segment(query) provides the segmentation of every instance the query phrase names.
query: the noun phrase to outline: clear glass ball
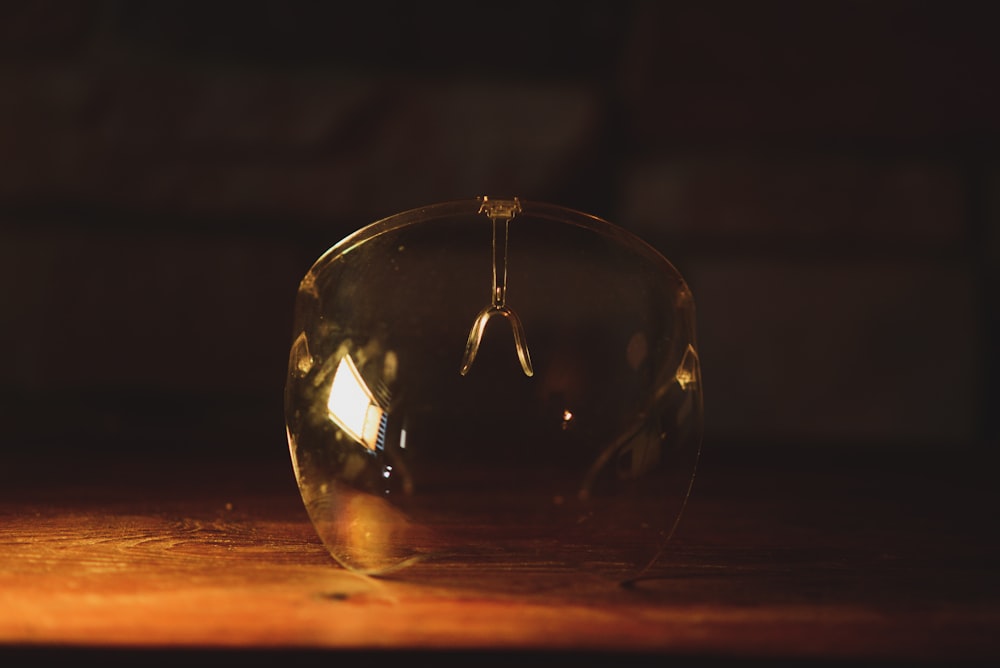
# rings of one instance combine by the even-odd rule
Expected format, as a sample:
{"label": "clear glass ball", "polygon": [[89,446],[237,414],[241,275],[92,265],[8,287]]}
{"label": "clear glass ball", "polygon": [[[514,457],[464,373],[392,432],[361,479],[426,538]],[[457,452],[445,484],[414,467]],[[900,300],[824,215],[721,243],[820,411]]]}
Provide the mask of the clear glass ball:
{"label": "clear glass ball", "polygon": [[292,466],[308,514],[328,551],[343,567],[377,576],[429,561],[508,568],[512,565],[582,569],[624,580],[640,574],[656,560],[675,529],[691,489],[702,440],[702,393],[692,293],[677,270],[656,250],[626,230],[599,218],[548,203],[481,198],[437,204],[397,214],[362,228],[327,250],[308,271],[298,289],[285,395],[285,415]]}

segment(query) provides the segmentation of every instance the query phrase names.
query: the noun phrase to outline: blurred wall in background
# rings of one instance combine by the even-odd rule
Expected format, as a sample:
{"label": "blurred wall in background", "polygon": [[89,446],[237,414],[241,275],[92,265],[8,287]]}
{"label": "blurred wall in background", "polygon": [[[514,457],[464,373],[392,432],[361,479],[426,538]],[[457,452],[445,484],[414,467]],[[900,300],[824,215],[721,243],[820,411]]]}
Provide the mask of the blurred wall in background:
{"label": "blurred wall in background", "polygon": [[629,228],[657,246],[686,276],[697,300],[710,441],[858,447],[879,443],[957,450],[995,446],[998,430],[998,265],[1000,261],[1000,48],[987,3],[878,1],[389,3],[26,1],[0,3],[0,410],[8,449],[61,446],[98,449],[203,448],[206,433],[246,452],[285,447],[281,401],[295,289],[313,260],[348,232],[397,211],[444,200],[489,195],[548,201],[593,213]]}

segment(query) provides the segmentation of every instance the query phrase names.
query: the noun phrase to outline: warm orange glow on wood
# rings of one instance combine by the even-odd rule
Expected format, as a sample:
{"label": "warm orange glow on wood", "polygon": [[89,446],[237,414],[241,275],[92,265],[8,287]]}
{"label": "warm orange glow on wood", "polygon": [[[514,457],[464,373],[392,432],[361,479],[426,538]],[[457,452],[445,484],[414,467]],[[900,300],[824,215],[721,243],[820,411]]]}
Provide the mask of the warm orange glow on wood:
{"label": "warm orange glow on wood", "polygon": [[925,479],[850,474],[852,495],[844,495],[844,475],[816,470],[774,471],[709,463],[690,515],[657,577],[627,590],[599,580],[511,563],[488,570],[479,564],[419,564],[401,578],[373,579],[354,575],[335,564],[318,540],[290,479],[265,472],[240,472],[245,483],[177,489],[173,472],[146,485],[99,486],[0,495],[0,646],[179,647],[243,648],[596,650],[669,655],[929,658],[1000,657],[995,641],[1000,587],[997,546],[979,531],[995,496],[971,489],[948,498],[949,508],[963,508],[963,515],[896,503],[890,499],[916,499]]}

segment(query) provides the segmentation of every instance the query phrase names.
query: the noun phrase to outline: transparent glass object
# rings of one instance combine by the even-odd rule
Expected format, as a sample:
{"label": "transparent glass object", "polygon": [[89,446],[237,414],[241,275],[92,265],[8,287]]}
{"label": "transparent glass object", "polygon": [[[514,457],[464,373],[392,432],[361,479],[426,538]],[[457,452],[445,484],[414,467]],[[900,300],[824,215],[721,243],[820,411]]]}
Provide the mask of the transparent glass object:
{"label": "transparent glass object", "polygon": [[429,205],[374,222],[340,241],[319,258],[304,277],[297,293],[285,396],[287,435],[294,472],[308,514],[328,551],[343,567],[373,575],[393,573],[427,562],[488,566],[581,569],[626,581],[655,563],[676,527],[691,490],[702,440],[703,406],[693,296],[680,274],[659,252],[624,229],[599,218],[551,204],[482,198]]}

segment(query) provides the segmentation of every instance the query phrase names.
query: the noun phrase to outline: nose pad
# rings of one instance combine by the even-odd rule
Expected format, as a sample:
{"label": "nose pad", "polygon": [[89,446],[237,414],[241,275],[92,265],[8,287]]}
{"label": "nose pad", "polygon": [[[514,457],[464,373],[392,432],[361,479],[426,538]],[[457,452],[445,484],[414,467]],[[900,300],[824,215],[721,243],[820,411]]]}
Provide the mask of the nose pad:
{"label": "nose pad", "polygon": [[527,377],[533,376],[533,368],[522,323],[518,315],[506,305],[507,279],[508,229],[509,222],[521,211],[521,205],[517,198],[513,200],[491,200],[484,196],[481,200],[480,213],[486,215],[492,222],[492,304],[479,312],[470,330],[465,349],[460,373],[463,377],[469,372],[478,352],[487,323],[494,316],[499,315],[509,321],[513,332],[516,351],[523,371]]}
{"label": "nose pad", "polygon": [[523,326],[519,317],[513,310],[506,306],[497,307],[490,305],[479,313],[470,331],[465,350],[461,370],[461,375],[466,375],[471,368],[477,354],[488,321],[494,316],[498,315],[508,320],[511,326],[514,338],[516,351],[523,371],[527,377],[533,376],[533,370]]}

